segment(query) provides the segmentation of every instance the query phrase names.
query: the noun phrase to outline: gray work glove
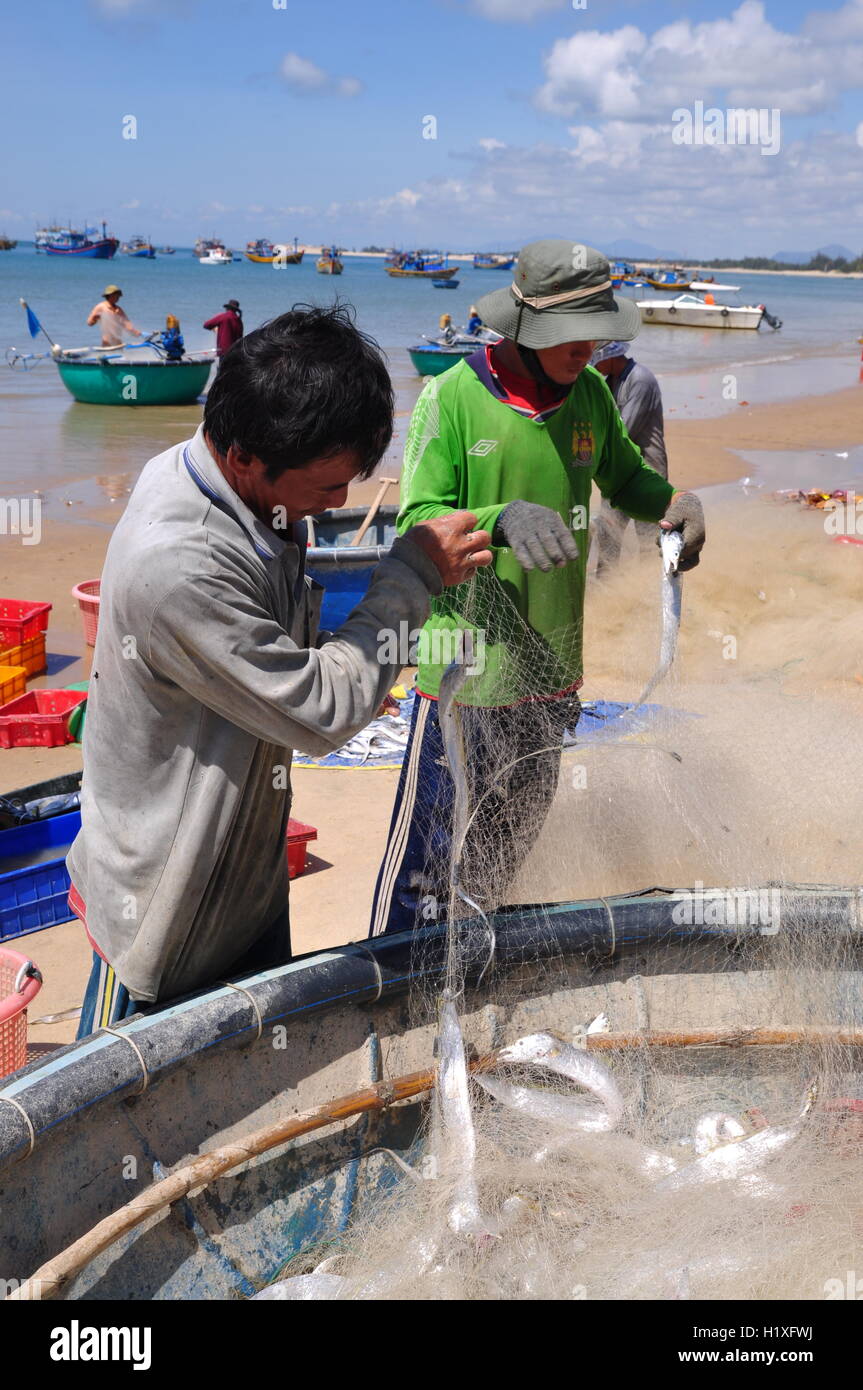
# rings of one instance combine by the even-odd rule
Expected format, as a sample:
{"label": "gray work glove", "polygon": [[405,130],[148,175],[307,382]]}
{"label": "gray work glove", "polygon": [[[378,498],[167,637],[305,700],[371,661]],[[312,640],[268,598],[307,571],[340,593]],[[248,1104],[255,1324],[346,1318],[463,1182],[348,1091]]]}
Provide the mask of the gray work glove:
{"label": "gray work glove", "polygon": [[516,500],[507,505],[500,514],[494,530],[493,543],[510,546],[522,568],[529,571],[537,568],[546,572],[557,566],[562,566],[578,557],[578,549],[571,533],[558,513],[551,508],[521,500]]}
{"label": "gray work glove", "polygon": [[656,542],[659,546],[664,529],[678,530],[681,534],[683,539],[683,547],[677,569],[682,572],[694,568],[699,562],[701,550],[705,543],[706,536],[704,515],[702,505],[696,494],[689,492],[683,492],[674,497],[662,521],[670,522],[670,528],[660,527]]}

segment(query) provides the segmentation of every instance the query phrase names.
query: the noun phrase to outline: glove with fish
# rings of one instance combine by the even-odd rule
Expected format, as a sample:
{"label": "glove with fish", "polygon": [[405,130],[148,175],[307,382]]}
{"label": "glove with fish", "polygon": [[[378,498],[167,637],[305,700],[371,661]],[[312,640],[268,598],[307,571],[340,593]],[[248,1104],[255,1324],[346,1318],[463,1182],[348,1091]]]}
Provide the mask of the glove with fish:
{"label": "glove with fish", "polygon": [[509,504],[500,512],[493,534],[493,544],[510,546],[522,568],[529,571],[537,568],[546,572],[557,566],[562,566],[578,557],[578,548],[569,529],[559,514],[551,508],[517,499]]}
{"label": "glove with fish", "polygon": [[661,546],[663,535],[670,530],[681,533],[683,544],[677,568],[681,573],[695,567],[699,563],[700,553],[705,543],[706,536],[704,514],[700,499],[693,492],[679,492],[674,494],[664,517],[660,522],[660,528],[656,544]]}

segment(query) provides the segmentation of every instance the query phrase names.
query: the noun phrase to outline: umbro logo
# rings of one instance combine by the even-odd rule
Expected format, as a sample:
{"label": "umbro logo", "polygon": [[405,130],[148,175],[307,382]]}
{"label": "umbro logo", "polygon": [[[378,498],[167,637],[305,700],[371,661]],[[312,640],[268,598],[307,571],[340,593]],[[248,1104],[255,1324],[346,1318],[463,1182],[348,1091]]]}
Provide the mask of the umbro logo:
{"label": "umbro logo", "polygon": [[472,446],[468,451],[468,455],[479,456],[485,456],[494,451],[498,444],[497,440],[482,439]]}

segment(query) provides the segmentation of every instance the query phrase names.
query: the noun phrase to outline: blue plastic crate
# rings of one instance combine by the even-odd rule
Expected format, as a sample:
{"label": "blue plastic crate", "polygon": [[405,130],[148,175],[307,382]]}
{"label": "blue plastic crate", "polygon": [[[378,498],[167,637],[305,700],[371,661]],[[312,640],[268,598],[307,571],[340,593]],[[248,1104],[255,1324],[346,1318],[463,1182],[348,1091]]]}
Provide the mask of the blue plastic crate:
{"label": "blue plastic crate", "polygon": [[[70,881],[64,858],[81,825],[80,810],[0,832],[0,943],[73,919],[67,901]],[[21,862],[38,857],[39,862]]]}

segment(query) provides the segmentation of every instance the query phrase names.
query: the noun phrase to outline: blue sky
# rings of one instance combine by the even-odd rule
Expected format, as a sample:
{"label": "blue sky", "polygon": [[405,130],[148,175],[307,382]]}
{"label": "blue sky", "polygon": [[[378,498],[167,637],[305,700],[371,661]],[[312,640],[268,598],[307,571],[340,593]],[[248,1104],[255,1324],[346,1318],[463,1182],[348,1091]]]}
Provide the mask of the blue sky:
{"label": "blue sky", "polygon": [[[566,234],[607,245],[624,238],[691,255],[762,253],[840,242],[863,251],[863,0],[838,3],[609,0],[462,0],[313,0],[184,0],[45,0],[4,9],[1,71],[8,133],[0,157],[0,229],[24,236],[50,216],[107,220],[120,237],[138,231],[182,246],[213,230],[236,245],[255,235],[360,244],[439,244],[457,248],[516,246],[533,235]],[[742,106],[780,112],[778,152],[768,156],[757,142],[683,145],[672,142],[673,114],[700,101],[709,109]],[[137,121],[137,139],[123,139],[123,117]]]}

